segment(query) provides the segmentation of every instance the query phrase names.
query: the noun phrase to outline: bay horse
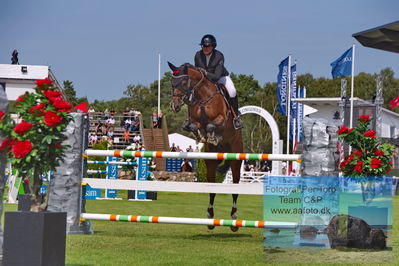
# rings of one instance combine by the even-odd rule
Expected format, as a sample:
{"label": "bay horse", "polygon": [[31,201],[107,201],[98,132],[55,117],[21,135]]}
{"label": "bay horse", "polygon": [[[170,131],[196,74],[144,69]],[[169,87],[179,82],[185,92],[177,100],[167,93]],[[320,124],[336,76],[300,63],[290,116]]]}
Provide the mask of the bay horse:
{"label": "bay horse", "polygon": [[[205,152],[222,152],[243,153],[243,144],[241,130],[235,130],[233,126],[233,115],[230,107],[225,99],[222,92],[215,83],[207,79],[202,71],[188,63],[183,64],[179,67],[174,66],[171,62],[167,62],[173,73],[171,81],[172,85],[172,90],[171,107],[174,112],[179,112],[183,104],[187,104],[189,117],[188,119],[190,131],[194,134],[198,142],[205,143]],[[216,179],[216,171],[218,166],[223,160],[205,160],[207,171],[207,181],[214,183]],[[230,164],[233,177],[233,183],[239,183],[240,175],[241,161],[237,160],[225,161],[225,166]],[[209,205],[207,209],[207,214],[208,218],[214,218],[214,205],[215,193],[210,193]],[[233,201],[230,215],[233,220],[237,219],[237,202],[238,194],[232,194]],[[238,227],[230,227],[233,232],[237,231]],[[211,231],[215,226],[207,226]]]}

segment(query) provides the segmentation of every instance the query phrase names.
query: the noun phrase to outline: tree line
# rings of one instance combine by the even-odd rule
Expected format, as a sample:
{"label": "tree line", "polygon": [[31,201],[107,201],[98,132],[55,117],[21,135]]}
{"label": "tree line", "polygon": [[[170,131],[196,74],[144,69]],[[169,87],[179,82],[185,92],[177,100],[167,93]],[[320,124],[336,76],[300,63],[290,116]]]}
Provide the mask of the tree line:
{"label": "tree line", "polygon": [[[286,117],[277,112],[276,82],[268,82],[261,86],[257,80],[251,75],[239,74],[231,73],[231,77],[236,87],[239,98],[240,106],[253,105],[259,106],[267,110],[275,119],[279,127],[281,137],[285,144],[286,132]],[[122,113],[127,107],[136,109],[142,113],[144,120],[146,126],[150,126],[150,116],[157,108],[158,81],[154,81],[148,86],[140,84],[129,84],[123,92],[124,96],[117,100],[106,101],[100,100],[95,100],[88,104],[97,111],[114,110],[118,113]],[[262,152],[267,153],[271,152],[271,132],[269,127],[264,119],[254,114],[246,114],[242,119],[245,127],[243,131],[244,143],[246,152]],[[302,75],[297,75],[297,86],[306,87],[307,91],[307,97],[340,97],[341,78],[330,79],[322,77],[316,78],[311,74],[307,73]],[[170,109],[171,89],[171,72],[166,72],[161,80],[161,109],[168,122],[169,132],[174,132],[190,136],[180,128],[187,116],[187,108],[185,105],[179,113],[175,113]],[[354,96],[367,100],[372,100],[376,92],[376,85],[377,73],[371,74],[361,72],[355,78],[355,87]],[[386,68],[379,71],[383,78],[383,89],[384,107],[388,108],[389,101],[399,95],[399,79],[395,79],[393,69]],[[76,97],[76,91],[71,81],[66,80],[64,83],[64,91],[66,95],[74,105],[87,101],[86,97],[80,98]],[[347,78],[347,95],[350,95],[350,77]]]}

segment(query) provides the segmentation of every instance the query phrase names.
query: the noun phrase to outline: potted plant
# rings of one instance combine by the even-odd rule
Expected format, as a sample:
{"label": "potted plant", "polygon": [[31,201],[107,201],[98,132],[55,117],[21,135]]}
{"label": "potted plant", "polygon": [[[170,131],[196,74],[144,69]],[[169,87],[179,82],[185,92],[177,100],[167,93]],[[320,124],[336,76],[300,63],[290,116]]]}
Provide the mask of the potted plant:
{"label": "potted plant", "polygon": [[[64,152],[67,147],[61,144],[65,137],[63,133],[71,119],[69,113],[72,109],[72,105],[63,99],[61,94],[48,78],[41,80],[37,80],[34,93],[27,92],[19,97],[15,103],[17,118],[13,119],[10,114],[1,113],[0,130],[4,139],[0,145],[0,152],[5,152],[11,162],[12,167],[16,169],[18,175],[24,178],[24,182],[29,185],[30,212],[8,212],[5,216],[4,251],[4,261],[6,265],[15,263],[42,264],[53,264],[59,259],[64,260],[65,256],[66,213],[45,213],[50,187],[44,197],[40,191],[42,184],[42,177],[59,166],[63,159]],[[20,250],[24,250],[24,256],[20,256]],[[27,233],[20,229],[25,229]]]}
{"label": "potted plant", "polygon": [[343,139],[347,144],[351,146],[352,151],[340,164],[340,170],[344,176],[352,177],[353,178],[360,182],[362,190],[363,200],[366,203],[372,200],[373,196],[373,188],[374,182],[370,181],[370,177],[377,177],[386,176],[392,169],[391,157],[394,151],[394,146],[388,143],[381,142],[376,136],[376,132],[369,129],[371,119],[367,116],[360,116],[358,120],[358,126],[350,129],[344,125],[339,128],[338,133],[339,137]]}

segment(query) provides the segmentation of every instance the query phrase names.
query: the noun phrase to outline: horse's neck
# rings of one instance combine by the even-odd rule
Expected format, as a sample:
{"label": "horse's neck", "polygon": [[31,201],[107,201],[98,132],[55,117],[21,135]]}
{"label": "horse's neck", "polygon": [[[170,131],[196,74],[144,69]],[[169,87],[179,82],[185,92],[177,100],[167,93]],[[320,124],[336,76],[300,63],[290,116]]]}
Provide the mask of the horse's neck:
{"label": "horse's neck", "polygon": [[206,79],[204,79],[200,85],[195,91],[194,93],[197,98],[203,100],[208,98],[215,94],[217,92],[217,88],[215,84]]}

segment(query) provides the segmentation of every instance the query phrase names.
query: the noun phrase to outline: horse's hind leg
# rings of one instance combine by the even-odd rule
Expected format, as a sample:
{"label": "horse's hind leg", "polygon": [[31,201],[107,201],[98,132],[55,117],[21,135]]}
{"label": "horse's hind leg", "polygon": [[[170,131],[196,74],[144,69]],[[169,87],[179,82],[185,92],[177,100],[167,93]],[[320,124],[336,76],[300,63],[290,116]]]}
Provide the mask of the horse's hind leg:
{"label": "horse's hind leg", "polygon": [[[240,177],[240,175],[241,161],[233,161],[231,162],[231,166],[233,177],[233,183],[239,183]],[[237,204],[238,194],[233,194],[232,196],[233,200],[231,212],[231,217],[234,221],[235,220],[238,218],[237,209]],[[239,227],[231,226],[230,229],[234,232],[238,231]]]}
{"label": "horse's hind leg", "polygon": [[[216,169],[218,165],[220,162],[219,160],[215,161],[216,160],[205,160],[205,163],[207,167],[207,181],[210,182],[214,183],[216,178]],[[215,195],[217,194],[213,193],[208,194],[210,195],[209,205],[207,209],[207,213],[208,219],[210,219],[214,217],[214,208],[213,210]],[[216,226],[210,225],[208,225],[208,229],[212,230]]]}

